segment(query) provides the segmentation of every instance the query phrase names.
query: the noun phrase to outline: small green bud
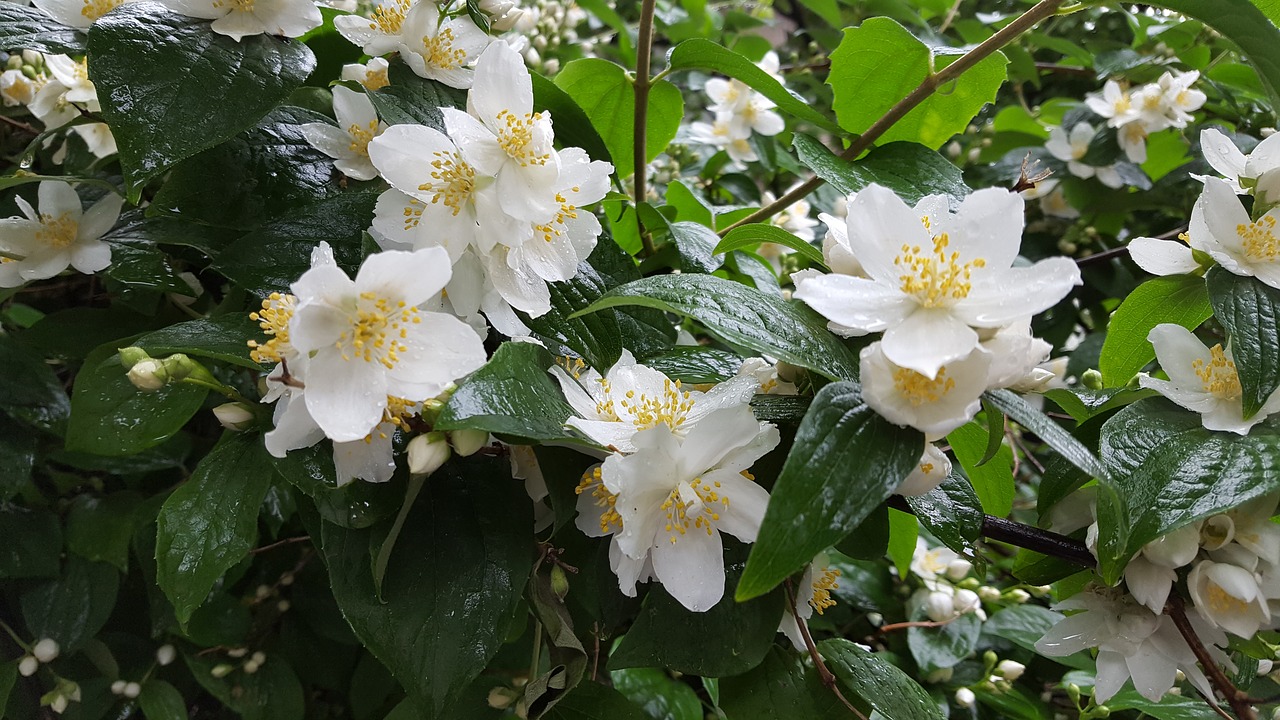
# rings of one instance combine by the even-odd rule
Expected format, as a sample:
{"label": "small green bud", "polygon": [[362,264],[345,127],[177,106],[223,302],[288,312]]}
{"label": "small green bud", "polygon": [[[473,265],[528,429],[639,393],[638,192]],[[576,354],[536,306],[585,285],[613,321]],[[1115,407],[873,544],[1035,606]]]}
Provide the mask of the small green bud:
{"label": "small green bud", "polygon": [[1092,368],[1085,371],[1081,376],[1081,384],[1087,388],[1094,390],[1100,390],[1104,387],[1102,375],[1098,370]]}
{"label": "small green bud", "polygon": [[567,595],[570,589],[567,574],[561,566],[553,563],[550,575],[551,588],[558,598],[563,601]]}
{"label": "small green bud", "polygon": [[207,370],[204,369],[202,365],[182,353],[177,353],[170,356],[163,361],[165,369],[167,370],[172,380],[177,381],[181,380],[195,373],[202,371],[207,374]]}
{"label": "small green bud", "polygon": [[29,65],[23,65],[21,68],[22,74],[29,79],[33,80],[37,79],[39,74],[37,70],[33,67]]}
{"label": "small green bud", "polygon": [[141,348],[136,347],[119,348],[118,352],[121,364],[126,370],[130,369],[138,362],[145,359],[150,359],[149,354]]}
{"label": "small green bud", "polygon": [[17,55],[11,55],[6,62],[6,69],[18,69],[22,68],[23,64],[22,58]]}
{"label": "small green bud", "polygon": [[489,443],[489,433],[481,430],[464,429],[449,432],[450,441],[456,453],[461,456],[470,456]]}

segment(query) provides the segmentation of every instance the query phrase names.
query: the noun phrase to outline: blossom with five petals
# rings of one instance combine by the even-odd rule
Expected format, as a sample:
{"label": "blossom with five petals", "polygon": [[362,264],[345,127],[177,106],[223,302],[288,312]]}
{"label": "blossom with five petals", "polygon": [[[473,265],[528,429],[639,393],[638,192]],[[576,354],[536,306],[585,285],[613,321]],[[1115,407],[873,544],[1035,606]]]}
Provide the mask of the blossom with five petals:
{"label": "blossom with five petals", "polygon": [[116,224],[123,202],[120,196],[109,193],[85,211],[78,195],[69,183],[58,181],[41,181],[38,190],[38,211],[20,196],[14,198],[24,216],[0,219],[0,287],[16,287],[28,281],[53,277],[70,266],[83,273],[90,274],[104,269],[111,263],[111,247],[100,239]]}
{"label": "blossom with five petals", "polygon": [[309,0],[164,0],[164,4],[176,12],[191,17],[212,20],[211,28],[214,32],[231,37],[238,42],[247,36],[264,34],[288,37],[297,37],[321,25],[323,20],[317,5]]}
{"label": "blossom with five petals", "polygon": [[370,160],[369,143],[387,129],[387,124],[380,122],[372,103],[366,95],[341,86],[334,86],[333,91],[333,107],[338,127],[323,123],[308,123],[300,125],[299,129],[310,144],[334,159],[334,166],[345,175],[356,180],[370,180],[377,176],[378,172]]}
{"label": "blossom with five petals", "polygon": [[[404,17],[396,47],[408,65],[417,75],[457,89],[471,88],[474,78],[473,63],[491,43],[491,38],[465,14],[447,19],[442,16],[436,3],[429,0],[423,0],[413,5]],[[505,47],[505,43],[495,43]]]}

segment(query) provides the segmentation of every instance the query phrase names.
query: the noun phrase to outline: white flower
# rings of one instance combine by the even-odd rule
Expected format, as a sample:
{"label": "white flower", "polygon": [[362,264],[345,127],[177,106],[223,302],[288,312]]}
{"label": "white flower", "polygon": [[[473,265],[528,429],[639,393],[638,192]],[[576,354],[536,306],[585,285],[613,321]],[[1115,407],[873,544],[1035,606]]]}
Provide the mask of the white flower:
{"label": "white flower", "polygon": [[1034,187],[1022,191],[1021,195],[1026,199],[1037,199],[1042,212],[1047,216],[1058,217],[1066,219],[1074,219],[1080,217],[1080,212],[1070,205],[1067,199],[1058,179],[1052,178],[1039,181]]}
{"label": "white flower", "polygon": [[41,663],[47,664],[56,659],[60,653],[60,646],[56,641],[50,638],[41,638],[32,648],[32,655]]}
{"label": "white flower", "polygon": [[1138,119],[1139,115],[1133,104],[1130,94],[1125,90],[1114,80],[1108,80],[1104,85],[1101,95],[1091,94],[1086,97],[1086,105],[1096,114],[1108,120],[1108,124],[1112,127],[1119,127]]}
{"label": "white flower", "polygon": [[594,442],[627,453],[635,451],[634,437],[640,431],[661,425],[679,436],[686,435],[720,409],[747,406],[757,387],[754,377],[737,377],[717,385],[706,392],[685,389],[679,381],[672,381],[659,371],[637,363],[629,352],[625,351],[618,362],[602,377],[593,369],[571,373],[558,366],[550,368],[570,405],[579,416],[569,418],[567,425],[578,430]]}
{"label": "white flower", "polygon": [[78,28],[88,28],[99,18],[128,0],[34,0],[33,4],[61,24]]}
{"label": "white flower", "polygon": [[[806,242],[812,242],[815,238],[815,229],[820,223],[811,217],[811,206],[806,200],[800,199],[770,219],[770,223],[787,231]],[[772,203],[777,199],[771,193],[765,192],[762,196],[762,205],[768,205]],[[774,245],[781,252],[790,253],[792,249]],[[761,254],[767,254],[762,246]]]}
{"label": "white flower", "polygon": [[989,354],[981,350],[972,351],[967,357],[939,367],[932,378],[909,368],[894,364],[884,353],[884,342],[876,342],[860,351],[860,372],[863,399],[880,415],[894,424],[913,427],[925,433],[927,441],[938,439],[972,419],[981,407],[980,395],[987,389],[986,383],[991,363]]}
{"label": "white flower", "polygon": [[[1270,204],[1280,201],[1280,134],[1274,134],[1261,141],[1246,157],[1227,136],[1212,127],[1201,131],[1201,148],[1207,162],[1226,179],[1229,187],[1238,194],[1246,194],[1251,191],[1264,203]],[[1192,176],[1203,181],[1203,176]]]}
{"label": "white flower", "polygon": [[324,21],[316,4],[310,0],[165,0],[165,4],[176,12],[191,17],[212,20],[211,28],[214,32],[228,36],[237,41],[247,36],[263,34],[291,37],[297,37],[321,25]]}
{"label": "white flower", "polygon": [[1169,125],[1181,128],[1194,119],[1190,113],[1201,108],[1208,97],[1204,93],[1191,87],[1199,77],[1199,71],[1191,71],[1183,73],[1167,72],[1158,79],[1157,86],[1162,91],[1162,102]]}
{"label": "white flower", "polygon": [[310,144],[336,160],[334,166],[345,175],[356,180],[370,180],[377,176],[378,172],[370,160],[369,143],[388,128],[386,124],[379,121],[372,103],[366,95],[341,86],[334,86],[333,91],[333,108],[338,123],[337,127],[324,123],[307,123],[299,126],[300,131]]}
{"label": "white flower", "polygon": [[889,189],[874,184],[859,192],[850,204],[847,228],[850,247],[870,278],[834,274],[801,280],[795,295],[842,329],[853,329],[853,334],[886,331],[882,340],[885,358],[933,379],[943,365],[969,356],[980,340],[973,328],[997,328],[1052,307],[1080,282],[1079,272],[1072,260],[1060,257],[1043,260],[1030,267],[1011,267],[1020,247],[1023,222],[1023,198],[998,188],[980,190],[967,197],[954,215],[948,210],[945,196],[928,196],[911,209]]}
{"label": "white flower", "polygon": [[[1058,622],[1036,644],[1037,652],[1050,657],[1064,657],[1092,647],[1098,647],[1095,699],[1099,703],[1107,702],[1131,678],[1137,691],[1151,701],[1159,701],[1173,686],[1178,671],[1182,671],[1195,687],[1212,697],[1212,690],[1206,678],[1197,665],[1195,656],[1180,635],[1169,617],[1156,615],[1127,597],[1103,590],[1088,589],[1053,607],[1060,610],[1083,610]],[[1225,661],[1225,655],[1216,646],[1226,646],[1226,635],[1194,616],[1190,616],[1192,625],[1215,657]]]}
{"label": "white flower", "polygon": [[1253,572],[1232,564],[1202,560],[1193,567],[1187,579],[1188,588],[1200,616],[1213,625],[1245,639],[1252,639],[1261,627],[1270,622],[1271,617],[1267,602],[1259,587],[1257,578]]}
{"label": "white flower", "polygon": [[986,384],[987,389],[1011,387],[1021,382],[1042,363],[1048,360],[1053,346],[1031,334],[1031,317],[1025,317],[995,331],[986,330],[981,333],[980,349],[992,356]]}
{"label": "white flower", "polygon": [[429,475],[443,465],[450,457],[451,451],[446,435],[442,432],[428,432],[414,437],[409,443],[407,449],[409,470],[412,475]]}
{"label": "white flower", "polygon": [[962,687],[957,689],[954,696],[956,704],[961,707],[966,708],[974,707],[976,700],[976,694],[969,688]]}
{"label": "white flower", "polygon": [[[382,57],[374,57],[364,64],[344,64],[340,74],[340,80],[358,82],[369,92],[375,91],[389,85],[389,62]],[[344,17],[335,18],[335,24]]]}
{"label": "white flower", "polygon": [[1125,183],[1114,166],[1099,167],[1082,162],[1096,133],[1093,126],[1085,122],[1079,122],[1068,133],[1063,127],[1054,127],[1050,129],[1050,137],[1045,144],[1045,148],[1056,158],[1067,163],[1068,170],[1072,175],[1084,179],[1095,177],[1109,187],[1120,188]]}
{"label": "white flower", "polygon": [[1167,323],[1158,325],[1149,332],[1148,339],[1153,345],[1161,367],[1169,377],[1169,381],[1143,376],[1138,379],[1142,387],[1153,389],[1184,408],[1200,413],[1205,429],[1229,431],[1245,436],[1254,425],[1280,409],[1280,390],[1271,395],[1257,414],[1247,420],[1243,418],[1240,381],[1230,351],[1219,344],[1207,349],[1191,332],[1179,325]]}
{"label": "white flower", "polygon": [[945,546],[939,546],[931,548],[923,538],[917,537],[915,550],[910,565],[910,571],[925,582],[926,587],[933,588],[940,575],[944,575],[952,562],[960,559],[959,555]]}
{"label": "white flower", "polygon": [[1191,247],[1183,242],[1156,238],[1140,237],[1130,240],[1127,247],[1131,258],[1139,267],[1151,274],[1160,276],[1191,273],[1197,271],[1201,266],[1195,258]]}
{"label": "white flower", "polygon": [[930,443],[926,443],[923,454],[915,469],[900,483],[894,493],[905,496],[918,496],[926,494],[935,488],[947,478],[951,471],[952,465],[948,457],[936,446]]}
{"label": "white flower", "polygon": [[[429,0],[420,0],[405,15],[397,47],[405,61],[416,74],[454,88],[465,89],[472,87],[474,71],[469,67],[490,43],[490,37],[476,26],[466,13],[446,19],[442,18],[436,3]],[[527,75],[524,65],[520,63],[520,69]]]}
{"label": "white flower", "polygon": [[33,101],[37,92],[42,83],[27,77],[21,69],[9,69],[0,73],[0,96],[5,106],[29,105]]}
{"label": "white flower", "polygon": [[[755,461],[778,445],[779,433],[771,424],[759,422],[745,405],[716,411],[681,438],[665,427],[652,427],[634,436],[635,454],[610,456],[601,467],[603,489],[614,496],[610,503],[620,526],[614,538],[620,552],[634,564],[651,562],[652,574],[676,600],[693,612],[704,612],[718,603],[723,596],[725,577],[721,531],[748,543],[754,542],[769,499],[768,493],[744,474]],[[620,574],[620,589],[634,596],[634,583]]]}
{"label": "white flower", "polygon": [[830,567],[828,555],[821,553],[807,566],[798,583],[795,600],[796,606],[794,615],[789,606],[785,607],[778,631],[785,634],[798,652],[806,651],[806,645],[799,627],[799,620],[807,621],[815,611],[820,615],[837,603],[832,597],[831,591],[838,588],[841,571],[837,568]]}
{"label": "white flower", "polygon": [[[1147,128],[1140,123],[1130,123],[1117,130],[1117,140],[1120,147],[1124,152],[1129,161],[1138,164],[1146,162],[1147,158],[1146,140],[1149,134]],[[1106,183],[1106,181],[1099,170],[1099,179]],[[1121,185],[1109,185],[1113,187],[1118,187]],[[1118,172],[1114,177],[1119,178]]]}
{"label": "white flower", "polygon": [[74,60],[65,55],[45,55],[45,68],[54,76],[40,88],[31,104],[30,109],[48,128],[60,127],[80,115],[79,111],[72,103],[77,103],[94,112],[100,111],[95,85],[89,80],[86,59]]}
{"label": "white flower", "polygon": [[1229,511],[1228,516],[1232,519],[1234,528],[1233,541],[1256,555],[1262,560],[1272,565],[1280,565],[1280,527],[1270,520],[1274,514],[1279,496],[1272,494],[1251,501]]}
{"label": "white flower", "polygon": [[85,211],[75,190],[68,183],[57,181],[44,181],[39,184],[38,195],[39,212],[18,195],[15,200],[25,217],[11,217],[0,221],[0,273],[0,287],[16,287],[28,281],[53,277],[70,266],[83,273],[91,274],[109,267],[111,260],[111,247],[100,239],[116,224],[123,202],[120,196],[110,192]]}
{"label": "white flower", "polygon": [[[334,27],[345,39],[361,47],[365,54],[373,56],[375,61],[382,55],[398,50],[401,42],[406,15],[414,4],[413,0],[381,0],[372,10],[370,18],[357,15],[342,15],[334,18]],[[385,60],[383,60],[383,78],[385,82]],[[428,1],[419,4],[435,5]],[[359,79],[345,77],[341,79]]]}
{"label": "white flower", "polygon": [[70,131],[79,135],[86,145],[87,149],[97,157],[104,158],[116,153],[118,148],[114,136],[106,123],[88,123],[73,126]]}
{"label": "white flower", "polygon": [[475,82],[468,96],[468,114],[452,108],[442,108],[446,128],[467,161],[481,174],[496,178],[495,186],[509,215],[533,222],[544,222],[560,209],[555,197],[560,169],[560,157],[553,147],[552,119],[545,113],[534,113],[531,78],[519,56],[504,43],[493,43],[481,55],[476,65]]}
{"label": "white flower", "polygon": [[935,622],[946,622],[956,617],[956,613],[953,598],[954,589],[947,585],[941,585],[937,590],[923,590],[916,593],[915,598],[929,618]]}
{"label": "white flower", "polygon": [[1193,561],[1200,550],[1200,529],[1197,523],[1174,531],[1146,545],[1140,553],[1132,559],[1126,567],[1124,575],[1127,587],[1136,600],[1156,613],[1162,613],[1170,590],[1177,577],[1175,570]]}
{"label": "white flower", "polygon": [[761,358],[749,358],[744,360],[736,375],[740,377],[752,377],[757,384],[757,392],[761,394],[784,395],[797,395],[798,391],[795,384],[781,375],[777,364]]}
{"label": "white flower", "polygon": [[289,326],[289,340],[300,353],[311,354],[306,373],[306,408],[327,437],[339,442],[362,440],[374,430],[388,409],[387,395],[415,403],[438,395],[450,383],[482,365],[487,357],[474,330],[455,317],[419,308],[442,290],[451,275],[447,252],[437,247],[412,252],[386,251],[368,257],[353,282],[337,265],[321,264],[312,267],[291,286],[298,303]]}
{"label": "white flower", "polygon": [[750,133],[743,134],[740,128],[735,127],[732,121],[734,116],[730,113],[721,112],[716,114],[714,122],[708,123],[699,121],[691,124],[689,128],[690,138],[695,142],[712,146],[725,151],[731,161],[731,168],[740,169],[745,168],[745,163],[757,161],[759,158],[754,148],[749,141]]}
{"label": "white flower", "polygon": [[1024,673],[1026,668],[1024,664],[1008,659],[1000,661],[996,668],[996,674],[1008,681],[1013,682],[1020,678]]}
{"label": "white flower", "polygon": [[[1270,208],[1254,222],[1228,184],[1216,178],[1204,178],[1204,189],[1194,209],[1189,231],[1192,247],[1205,251],[1227,270],[1237,275],[1252,276],[1273,287],[1280,288],[1280,241],[1277,237],[1277,222],[1280,218],[1280,207]],[[1197,223],[1197,213],[1202,219]]]}

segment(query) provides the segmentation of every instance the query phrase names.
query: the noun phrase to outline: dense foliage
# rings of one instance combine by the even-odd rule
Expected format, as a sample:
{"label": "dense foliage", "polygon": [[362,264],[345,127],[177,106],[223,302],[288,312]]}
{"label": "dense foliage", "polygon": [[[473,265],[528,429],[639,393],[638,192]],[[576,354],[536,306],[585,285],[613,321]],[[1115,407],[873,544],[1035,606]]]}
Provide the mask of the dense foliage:
{"label": "dense foliage", "polygon": [[772,2],[477,0],[0,0],[0,146],[0,717],[108,718],[681,720],[791,718],[1251,718],[1278,712],[1280,631],[1280,145],[1280,5],[1271,0],[1168,0],[1140,5],[1056,0],[776,0]]}

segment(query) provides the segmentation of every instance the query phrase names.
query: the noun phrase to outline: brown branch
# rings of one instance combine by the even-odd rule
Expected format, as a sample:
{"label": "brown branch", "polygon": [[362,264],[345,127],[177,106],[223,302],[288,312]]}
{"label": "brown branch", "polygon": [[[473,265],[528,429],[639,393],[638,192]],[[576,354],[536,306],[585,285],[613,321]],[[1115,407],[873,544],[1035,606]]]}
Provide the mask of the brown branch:
{"label": "brown branch", "polygon": [[878,628],[878,632],[882,634],[903,629],[916,628],[934,628],[946,626],[962,616],[958,613],[956,616],[944,621],[908,621],[884,625]]}
{"label": "brown branch", "polygon": [[1256,715],[1248,700],[1247,694],[1237,689],[1210,655],[1207,649],[1196,633],[1187,616],[1182,598],[1176,594],[1172,594],[1165,607],[1165,612],[1171,619],[1201,665],[1215,690],[1223,696],[1239,720],[1256,720]]}
{"label": "brown branch", "polygon": [[651,256],[655,251],[652,236],[645,229],[639,213],[640,207],[646,196],[647,165],[646,158],[646,141],[648,98],[651,81],[650,70],[653,36],[653,23],[655,11],[655,0],[643,0],[637,40],[637,64],[634,85],[634,107],[633,145],[635,205],[636,215],[645,256]]}
{"label": "brown branch", "polygon": [[799,616],[796,610],[795,596],[791,580],[787,578],[785,586],[785,592],[791,613],[796,622],[808,651],[818,673],[822,684],[832,691],[847,709],[863,720],[869,719],[855,707],[842,693],[838,685],[836,678],[826,665],[818,651],[807,626],[807,622]]}
{"label": "brown branch", "polygon": [[[859,136],[840,156],[843,160],[854,160],[873,145],[877,139],[912,110],[935,92],[1039,22],[1055,14],[1064,0],[1042,0],[1011,23],[940,71],[927,76],[916,89],[896,104]],[[785,209],[823,184],[823,180],[816,175],[783,195],[769,205],[719,231],[718,235],[723,236],[736,227],[766,219]]]}
{"label": "brown branch", "polygon": [[308,542],[311,540],[310,536],[304,535],[294,537],[286,538],[268,545],[250,550],[250,554],[259,554],[282,546],[304,542]]}

